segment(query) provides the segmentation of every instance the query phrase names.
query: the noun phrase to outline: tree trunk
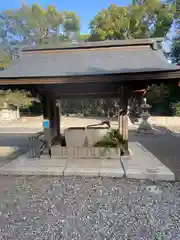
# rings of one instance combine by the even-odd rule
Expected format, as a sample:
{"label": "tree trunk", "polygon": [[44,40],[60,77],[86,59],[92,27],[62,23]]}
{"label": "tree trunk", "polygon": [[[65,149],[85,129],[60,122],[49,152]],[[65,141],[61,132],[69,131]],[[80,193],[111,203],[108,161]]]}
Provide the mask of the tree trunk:
{"label": "tree trunk", "polygon": [[20,117],[20,109],[18,105],[17,107],[16,116],[18,120]]}

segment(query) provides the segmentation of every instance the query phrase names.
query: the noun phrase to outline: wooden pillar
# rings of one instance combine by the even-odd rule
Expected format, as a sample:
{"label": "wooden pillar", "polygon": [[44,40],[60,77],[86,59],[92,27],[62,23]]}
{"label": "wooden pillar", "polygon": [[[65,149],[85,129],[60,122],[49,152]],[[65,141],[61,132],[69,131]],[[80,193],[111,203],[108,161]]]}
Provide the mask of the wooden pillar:
{"label": "wooden pillar", "polygon": [[60,137],[61,133],[61,121],[62,107],[62,100],[59,100],[58,103],[58,108],[57,112],[58,110],[57,115],[58,129],[57,130]]}
{"label": "wooden pillar", "polygon": [[52,102],[50,98],[48,98],[47,101],[49,112],[48,117],[50,124],[51,132],[53,136],[53,117],[52,106]]}
{"label": "wooden pillar", "polygon": [[118,117],[118,126],[120,135],[123,135],[123,123],[122,118],[123,120],[122,115],[122,110],[120,107]]}
{"label": "wooden pillar", "polygon": [[[50,127],[51,127],[51,108],[49,99],[47,94],[44,94],[41,98],[43,113],[43,117],[44,119],[48,119],[50,123]],[[50,131],[45,131],[48,129],[44,129],[44,135],[46,142],[46,147],[48,150],[49,155],[51,158],[51,145],[52,137],[52,133],[51,128]]]}
{"label": "wooden pillar", "polygon": [[51,98],[49,98],[47,94],[44,94],[42,97],[42,101],[43,115],[44,119],[48,119],[50,123],[50,125],[52,137],[54,137],[57,135],[58,129],[57,131],[59,123],[57,123],[56,110],[56,100]]}
{"label": "wooden pillar", "polygon": [[118,119],[118,126],[120,135],[123,135],[123,114],[122,116],[123,110],[123,87],[121,87],[119,94],[120,92],[120,102],[119,106]]}
{"label": "wooden pillar", "polygon": [[56,103],[56,99],[51,98],[50,100],[49,98],[50,106],[50,126],[52,130],[52,136],[53,138],[57,136],[57,129],[58,125],[57,120]]}
{"label": "wooden pillar", "polygon": [[56,106],[56,134],[59,139],[60,136],[60,113],[59,106]]}
{"label": "wooden pillar", "polygon": [[51,125],[52,129],[53,137],[60,137],[60,106],[57,106],[56,103],[56,99],[51,99]]}
{"label": "wooden pillar", "polygon": [[123,153],[124,155],[128,155],[129,154],[128,147],[128,114],[127,116],[128,108],[128,95],[126,89],[122,86],[121,85],[120,94],[120,109],[119,113],[118,120],[119,131],[122,136],[124,144],[123,145]]}
{"label": "wooden pillar", "polygon": [[49,118],[49,113],[48,104],[48,100],[46,95],[43,95],[41,98],[42,107],[43,117],[44,119]]}

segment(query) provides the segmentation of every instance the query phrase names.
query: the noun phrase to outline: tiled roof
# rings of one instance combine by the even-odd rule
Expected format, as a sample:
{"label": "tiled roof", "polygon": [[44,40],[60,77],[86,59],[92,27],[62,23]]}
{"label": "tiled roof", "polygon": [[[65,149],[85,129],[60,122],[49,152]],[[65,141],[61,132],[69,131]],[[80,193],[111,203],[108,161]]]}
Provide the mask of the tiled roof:
{"label": "tiled roof", "polygon": [[152,41],[147,41],[137,40],[131,45],[129,40],[125,46],[125,41],[113,41],[107,45],[102,44],[102,46],[96,43],[97,46],[85,48],[81,47],[74,49],[71,48],[67,49],[34,49],[36,50],[27,49],[22,52],[20,58],[16,60],[6,69],[0,72],[0,78],[12,78],[35,77],[56,77],[67,76],[109,74],[117,73],[138,72],[161,71],[171,71],[179,69],[176,65],[170,64],[167,61],[158,50],[153,50],[152,46]]}
{"label": "tiled roof", "polygon": [[37,46],[27,46],[23,48],[22,47],[22,51],[30,51],[45,50],[50,49],[48,50],[61,49],[73,49],[92,48],[107,47],[126,46],[134,46],[151,45],[156,47],[156,43],[159,41],[159,37],[157,40],[157,38],[155,39],[146,39],[120,40],[112,40],[98,41],[90,42],[72,43],[60,42],[59,44],[55,44],[51,45],[52,44]]}
{"label": "tiled roof", "polygon": [[55,44],[51,45],[49,44],[38,46],[27,46],[22,49],[22,51],[32,51],[52,49],[68,49],[87,48],[97,48],[102,47],[129,46],[135,46],[150,45],[155,48],[157,47],[157,43],[159,43],[163,41],[163,38],[152,38],[148,39],[140,39],[116,40],[112,40],[98,41],[90,42],[72,43],[62,42]]}

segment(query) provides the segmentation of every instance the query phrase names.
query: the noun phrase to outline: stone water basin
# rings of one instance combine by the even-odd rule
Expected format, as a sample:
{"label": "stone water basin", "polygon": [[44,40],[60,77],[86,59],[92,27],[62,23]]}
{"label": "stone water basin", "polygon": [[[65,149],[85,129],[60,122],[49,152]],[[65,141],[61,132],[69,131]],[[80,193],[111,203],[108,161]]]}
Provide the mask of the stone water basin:
{"label": "stone water basin", "polygon": [[108,127],[98,126],[93,126],[91,127],[86,128],[84,127],[71,127],[64,130],[66,131],[64,131],[67,147],[73,147],[92,146],[104,136],[109,130],[109,128]]}

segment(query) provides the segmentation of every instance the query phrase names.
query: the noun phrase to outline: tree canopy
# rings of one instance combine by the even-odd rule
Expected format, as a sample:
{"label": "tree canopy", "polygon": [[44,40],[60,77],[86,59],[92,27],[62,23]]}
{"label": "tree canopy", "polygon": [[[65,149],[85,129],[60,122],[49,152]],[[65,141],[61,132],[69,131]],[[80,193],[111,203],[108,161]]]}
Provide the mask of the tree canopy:
{"label": "tree canopy", "polygon": [[[2,69],[7,66],[6,62],[8,62],[12,59],[18,57],[18,53],[17,49],[22,45],[28,45],[59,44],[66,43],[70,44],[74,38],[75,40],[80,37],[80,19],[74,12],[70,11],[57,11],[56,7],[52,5],[47,6],[47,8],[43,8],[39,5],[35,3],[31,5],[22,4],[22,6],[18,9],[10,9],[0,12],[0,47],[3,51],[0,51],[0,68]],[[5,50],[6,54],[3,54]]]}
{"label": "tree canopy", "polygon": [[0,33],[2,38],[5,39],[11,37],[11,39],[17,39],[25,44],[40,43],[44,40],[53,40],[58,38],[61,29],[64,35],[70,36],[70,34],[78,34],[80,30],[80,20],[78,16],[73,12],[61,12],[57,11],[56,7],[50,4],[45,10],[37,4],[27,5],[23,4],[20,9],[3,11],[0,16],[1,22],[1,29]]}
{"label": "tree canopy", "polygon": [[29,92],[22,90],[17,90],[13,91],[9,89],[10,90],[0,90],[0,106],[3,107],[4,103],[11,105],[15,107],[22,108],[27,108],[31,106],[33,101],[35,101],[35,100],[31,95]]}
{"label": "tree canopy", "polygon": [[180,64],[180,38],[175,38],[177,39],[174,39],[172,47],[171,57],[173,62],[178,64],[179,66]]}
{"label": "tree canopy", "polygon": [[98,13],[90,23],[91,40],[95,40],[128,39],[137,38],[160,37],[164,37],[168,31],[173,21],[173,17],[175,12],[175,5],[170,3],[163,3],[159,0],[134,0],[129,6],[125,7],[118,6],[114,4],[110,5],[107,9],[104,9]]}

